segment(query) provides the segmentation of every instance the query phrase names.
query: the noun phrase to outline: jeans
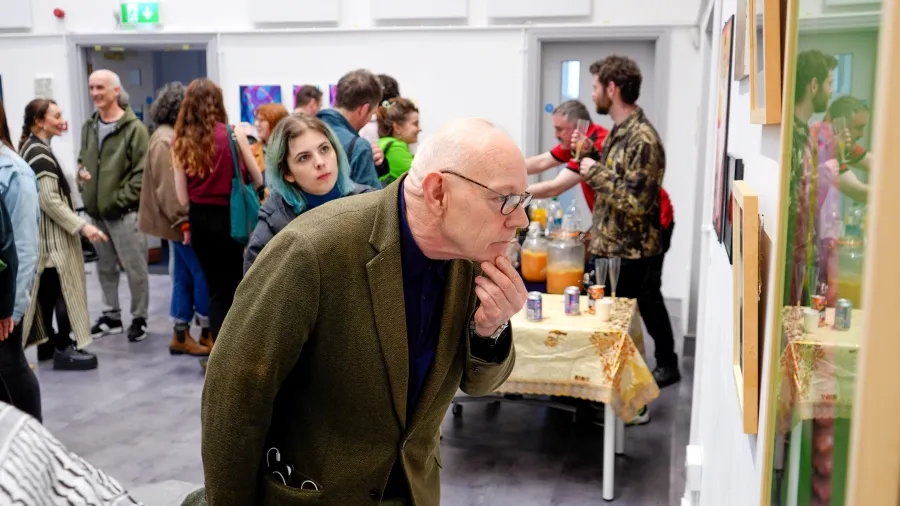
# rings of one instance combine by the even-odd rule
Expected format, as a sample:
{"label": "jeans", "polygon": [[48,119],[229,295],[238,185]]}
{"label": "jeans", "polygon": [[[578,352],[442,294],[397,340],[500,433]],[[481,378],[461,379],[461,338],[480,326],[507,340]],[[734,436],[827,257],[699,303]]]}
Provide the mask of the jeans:
{"label": "jeans", "polygon": [[170,317],[176,325],[190,325],[191,321],[196,313],[201,327],[209,327],[209,307],[207,283],[195,253],[191,246],[177,242],[169,241],[172,260],[172,293],[170,309]]}
{"label": "jeans", "polygon": [[189,218],[191,226],[191,238],[192,246],[207,281],[208,291],[210,328],[214,337],[218,336],[223,322],[233,302],[236,291],[243,277],[243,245],[232,239],[230,229],[230,208],[225,206],[192,204],[189,209]]}
{"label": "jeans", "polygon": [[0,401],[10,404],[40,421],[42,420],[40,387],[36,377],[29,365],[24,354],[23,341],[23,327],[19,322],[14,328],[11,334],[4,340],[0,342]]}
{"label": "jeans", "polygon": [[621,266],[616,288],[616,296],[636,299],[643,320],[648,332],[654,340],[657,367],[669,366],[673,367],[677,366],[677,356],[674,350],[674,339],[670,319],[661,292],[661,285],[664,254],[636,259],[621,259]]}
{"label": "jeans", "polygon": [[133,318],[147,318],[148,314],[149,292],[148,261],[146,237],[137,227],[137,212],[131,212],[116,220],[92,219],[93,224],[108,236],[109,241],[93,243],[98,255],[97,270],[102,291],[103,315],[121,321],[121,310],[118,291],[120,277],[119,268],[119,260],[124,268],[128,281],[131,297],[131,313]]}

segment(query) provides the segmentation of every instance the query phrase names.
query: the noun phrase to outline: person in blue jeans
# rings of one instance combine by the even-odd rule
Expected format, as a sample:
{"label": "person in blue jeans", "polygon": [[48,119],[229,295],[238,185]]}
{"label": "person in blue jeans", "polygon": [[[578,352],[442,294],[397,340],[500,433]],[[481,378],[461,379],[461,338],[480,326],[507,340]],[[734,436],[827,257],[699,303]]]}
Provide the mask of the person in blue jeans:
{"label": "person in blue jeans", "polygon": [[[172,166],[171,147],[174,136],[174,127],[186,88],[180,83],[175,82],[164,85],[149,111],[156,128],[150,139],[146,163],[143,175],[138,222],[141,231],[168,240],[170,245],[172,285],[170,316],[175,326],[169,348],[172,355],[186,354],[196,356],[209,356],[213,341],[208,317],[209,304],[207,283],[195,253],[190,245],[190,232],[187,209],[179,203],[175,188],[174,172]],[[199,343],[190,335],[190,326],[195,317],[201,328]]]}

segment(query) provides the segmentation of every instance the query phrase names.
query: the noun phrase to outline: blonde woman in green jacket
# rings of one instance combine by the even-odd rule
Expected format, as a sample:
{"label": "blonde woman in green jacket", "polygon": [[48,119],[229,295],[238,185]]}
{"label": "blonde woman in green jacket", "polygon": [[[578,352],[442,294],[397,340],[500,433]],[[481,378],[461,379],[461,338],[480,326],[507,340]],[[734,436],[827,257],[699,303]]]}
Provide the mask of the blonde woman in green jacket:
{"label": "blonde woman in green jacket", "polygon": [[399,178],[411,168],[413,156],[409,146],[416,143],[421,129],[419,123],[419,112],[414,103],[408,99],[397,97],[383,102],[377,109],[377,114],[379,137],[379,146],[383,152],[390,172],[378,175],[380,180],[385,187]]}

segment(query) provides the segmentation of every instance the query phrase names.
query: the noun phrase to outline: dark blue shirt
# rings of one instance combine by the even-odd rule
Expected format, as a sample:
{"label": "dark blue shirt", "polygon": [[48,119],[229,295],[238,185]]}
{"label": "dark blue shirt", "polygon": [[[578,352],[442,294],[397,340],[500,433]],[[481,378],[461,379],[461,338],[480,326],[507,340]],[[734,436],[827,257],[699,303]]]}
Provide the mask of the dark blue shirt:
{"label": "dark blue shirt", "polygon": [[409,227],[406,213],[404,192],[402,187],[399,192],[399,204],[401,239],[402,271],[409,360],[409,370],[407,404],[407,421],[411,420],[421,392],[425,379],[430,371],[436,353],[442,315],[447,262],[428,259],[417,245]]}

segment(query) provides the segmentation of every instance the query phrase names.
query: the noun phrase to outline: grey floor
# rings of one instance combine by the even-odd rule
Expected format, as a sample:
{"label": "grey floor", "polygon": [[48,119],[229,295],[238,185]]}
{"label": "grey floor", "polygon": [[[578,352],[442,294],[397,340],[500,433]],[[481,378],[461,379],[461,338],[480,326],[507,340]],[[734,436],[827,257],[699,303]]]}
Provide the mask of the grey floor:
{"label": "grey floor", "polygon": [[[171,334],[168,312],[170,284],[168,276],[152,275],[151,280],[150,337],[142,343],[129,344],[123,335],[103,338],[89,348],[99,356],[100,368],[89,372],[55,372],[49,363],[39,364],[37,372],[41,384],[45,425],[71,450],[121,481],[151,506],[166,506],[204,480],[200,460],[200,398],[204,376],[195,358],[169,356],[167,347]],[[442,503],[450,505],[508,505],[525,506],[601,504],[602,428],[574,424],[569,413],[512,403],[498,405],[468,404],[459,418],[448,413],[443,426],[442,457]],[[647,506],[678,504],[684,485],[684,451],[689,433],[693,359],[689,349],[681,367],[686,378],[678,385],[667,388],[651,406],[652,422],[645,426],[626,428],[626,455],[616,458],[616,505]],[[94,274],[88,274],[89,307],[93,318],[100,312],[99,287]],[[123,277],[120,290],[124,307],[128,307],[127,285]],[[28,358],[35,363],[34,349],[30,349]]]}

